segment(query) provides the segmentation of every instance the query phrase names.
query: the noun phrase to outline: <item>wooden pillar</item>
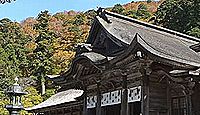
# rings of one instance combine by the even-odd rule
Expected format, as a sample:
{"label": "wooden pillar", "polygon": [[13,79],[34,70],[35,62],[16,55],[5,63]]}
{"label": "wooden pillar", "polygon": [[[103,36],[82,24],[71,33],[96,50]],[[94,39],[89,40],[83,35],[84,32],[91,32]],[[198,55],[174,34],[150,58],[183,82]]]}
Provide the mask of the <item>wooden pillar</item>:
{"label": "wooden pillar", "polygon": [[166,77],[167,87],[167,104],[168,110],[167,114],[170,115],[172,114],[171,101],[171,93],[169,85],[171,85],[169,83],[169,79],[170,78]]}
{"label": "wooden pillar", "polygon": [[150,91],[149,80],[149,76],[145,75],[146,81],[145,79],[146,84],[145,82],[146,86],[145,84],[146,89],[145,87],[146,91],[146,104],[145,115],[149,115],[150,107],[149,108],[150,104]]}
{"label": "wooden pillar", "polygon": [[87,102],[87,88],[84,88],[84,96],[83,109],[83,115],[88,115]]}
{"label": "wooden pillar", "polygon": [[143,79],[144,76],[142,76],[141,85],[141,115],[144,115],[144,79],[143,81],[144,77]]}
{"label": "wooden pillar", "polygon": [[186,101],[187,111],[188,115],[192,115],[192,112],[191,105],[192,107],[191,102],[191,97],[188,93],[186,97]]}
{"label": "wooden pillar", "polygon": [[122,85],[122,91],[121,104],[121,115],[128,115],[128,95],[127,82],[127,76],[125,76],[127,75],[123,76],[122,80],[123,78]]}
{"label": "wooden pillar", "polygon": [[100,82],[97,82],[97,98],[96,111],[96,115],[101,115],[101,95],[100,86]]}
{"label": "wooden pillar", "polygon": [[146,72],[142,66],[140,69],[140,73],[142,74],[141,85],[141,115],[145,115],[145,98],[144,100],[145,94],[145,76]]}
{"label": "wooden pillar", "polygon": [[151,69],[150,68],[146,68],[142,66],[140,70],[141,74],[142,74],[141,85],[141,111],[142,115],[149,115],[150,108],[150,104],[149,100],[150,102],[150,96],[149,98],[150,94],[150,88],[149,81],[149,77],[151,73]]}

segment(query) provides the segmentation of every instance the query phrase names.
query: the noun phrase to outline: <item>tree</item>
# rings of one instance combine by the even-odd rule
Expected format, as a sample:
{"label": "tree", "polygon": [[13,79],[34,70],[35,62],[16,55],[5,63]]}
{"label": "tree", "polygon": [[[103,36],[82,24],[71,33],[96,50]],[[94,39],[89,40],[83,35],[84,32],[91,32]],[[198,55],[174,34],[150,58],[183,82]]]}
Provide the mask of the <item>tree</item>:
{"label": "tree", "polygon": [[27,93],[28,91],[28,94],[23,96],[22,101],[23,105],[25,108],[32,107],[35,105],[36,105],[42,102],[43,101],[42,97],[38,92],[33,86],[28,86],[30,87],[26,87],[25,90]]}
{"label": "tree", "polygon": [[5,18],[5,19],[0,20],[0,55],[1,53],[0,60],[0,76],[1,80],[0,85],[0,90],[7,88],[9,85],[13,83],[12,81],[16,76],[20,77],[24,76],[24,72],[22,71],[28,67],[28,61],[26,57],[27,51],[28,50],[24,47],[28,39],[27,37],[23,35],[22,31],[19,24],[15,22],[10,21],[10,20]]}
{"label": "tree", "polygon": [[[85,41],[89,32],[89,27],[91,19],[95,12],[77,13],[75,13],[71,11],[68,12],[62,13],[60,13],[53,16],[54,17],[58,20],[56,21],[58,21],[62,23],[62,28],[60,32],[59,36],[54,42],[54,54],[53,56],[54,62],[53,62],[56,67],[54,67],[54,71],[58,74],[63,71],[66,71],[66,68],[68,68],[70,63],[75,55],[75,46],[79,43],[81,43]],[[91,17],[88,19],[87,15]],[[57,26],[61,27],[58,25],[57,25]]]}
{"label": "tree", "polygon": [[84,13],[86,15],[87,19],[87,25],[92,25],[94,17],[98,14],[97,13],[95,10],[89,10]]}
{"label": "tree", "polygon": [[125,10],[121,4],[116,4],[112,9],[111,11],[119,14],[122,14],[124,10]]}
{"label": "tree", "polygon": [[32,71],[32,75],[37,77],[39,84],[41,84],[41,87],[39,88],[42,95],[45,94],[45,76],[48,74],[53,74],[52,70],[54,64],[52,63],[53,61],[52,57],[53,55],[53,42],[56,37],[55,33],[51,31],[49,31],[49,27],[48,29],[50,15],[47,10],[39,14],[36,20],[39,22],[34,26],[36,31],[39,33],[37,37],[35,39],[36,47],[33,52],[32,56],[30,58]]}
{"label": "tree", "polygon": [[5,18],[1,20],[0,21],[0,66],[0,110],[0,114],[3,115],[7,115],[9,114],[4,107],[6,106],[4,105],[9,103],[8,98],[4,93],[5,89],[6,89],[11,85],[13,84],[13,81],[16,76],[20,77],[20,78],[24,77],[28,77],[24,74],[26,74],[25,70],[27,69],[28,65],[28,61],[26,55],[28,51],[25,47],[24,47],[27,42],[30,39],[24,35],[21,28],[20,24],[12,21],[6,18]]}
{"label": "tree", "polygon": [[9,112],[5,109],[5,105],[9,103],[9,101],[7,97],[4,93],[5,92],[0,91],[0,115],[9,115]]}
{"label": "tree", "polygon": [[180,32],[189,34],[194,36],[199,37],[200,19],[200,6],[199,8],[200,1],[198,0],[165,0],[158,9],[156,16],[155,24],[163,26],[170,29],[175,30]]}
{"label": "tree", "polygon": [[144,4],[140,4],[138,7],[136,15],[137,15],[138,19],[142,20],[146,20],[147,18],[147,20],[153,15],[148,11],[147,10],[147,6]]}
{"label": "tree", "polygon": [[125,10],[123,14],[129,17],[137,19],[140,18],[136,15],[138,14],[136,10],[126,10],[126,12]]}
{"label": "tree", "polygon": [[151,3],[153,1],[151,0],[147,0],[147,3]]}
{"label": "tree", "polygon": [[85,18],[83,14],[78,14],[77,16],[76,14],[73,24],[79,26],[84,24]]}
{"label": "tree", "polygon": [[200,28],[196,27],[193,28],[187,32],[188,34],[196,37],[200,38]]}

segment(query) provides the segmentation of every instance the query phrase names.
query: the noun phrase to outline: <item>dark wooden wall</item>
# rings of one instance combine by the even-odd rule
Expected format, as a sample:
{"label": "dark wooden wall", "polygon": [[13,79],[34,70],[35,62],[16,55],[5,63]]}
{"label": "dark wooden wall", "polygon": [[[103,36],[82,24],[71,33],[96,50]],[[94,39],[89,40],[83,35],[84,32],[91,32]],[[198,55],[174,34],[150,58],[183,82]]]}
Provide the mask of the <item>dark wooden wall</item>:
{"label": "dark wooden wall", "polygon": [[156,72],[153,72],[149,77],[149,106],[149,115],[168,115],[168,109],[169,111],[168,104],[168,98],[167,100],[168,96],[167,97],[168,93],[167,92],[168,88],[167,81],[165,77],[163,76],[158,75]]}
{"label": "dark wooden wall", "polygon": [[192,108],[193,114],[194,115],[200,115],[200,83],[196,83],[195,87],[193,89],[194,93],[193,91],[192,98],[192,104],[193,110]]}

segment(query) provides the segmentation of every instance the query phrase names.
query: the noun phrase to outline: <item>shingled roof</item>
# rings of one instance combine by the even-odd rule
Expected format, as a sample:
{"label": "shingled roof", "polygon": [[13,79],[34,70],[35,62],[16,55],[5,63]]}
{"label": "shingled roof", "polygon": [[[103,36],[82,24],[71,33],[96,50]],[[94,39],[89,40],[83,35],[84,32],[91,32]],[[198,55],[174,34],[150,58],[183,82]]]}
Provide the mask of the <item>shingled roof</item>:
{"label": "shingled roof", "polygon": [[[94,65],[103,63],[114,60],[121,55],[127,55],[129,51],[132,51],[135,47],[134,45],[138,44],[142,46],[145,50],[156,57],[161,58],[161,60],[165,60],[170,61],[175,64],[177,63],[189,66],[188,68],[200,68],[200,54],[196,52],[190,47],[196,44],[200,43],[200,39],[193,37],[174,31],[144,22],[131,18],[104,10],[99,16],[96,16],[95,20],[91,29],[90,34],[86,43],[91,45],[89,49],[86,47],[84,52],[77,52],[77,54],[70,69],[66,72],[57,77],[52,79],[56,82],[63,81],[67,81],[66,79],[67,77],[77,75],[73,72],[77,72],[76,70],[77,66],[74,66],[79,62],[77,61],[85,59],[89,61]],[[106,39],[109,39],[108,43],[112,42],[118,46],[114,46],[120,50],[113,49],[112,43],[107,49],[101,49],[106,51],[111,50],[117,50],[112,55],[102,52],[97,51],[93,48],[98,47],[98,44],[95,44],[95,40],[97,36],[99,26],[105,31],[108,33]],[[105,44],[108,45],[110,44]]]}
{"label": "shingled roof", "polygon": [[43,102],[35,106],[30,108],[26,108],[27,111],[31,111],[39,109],[53,106],[65,103],[76,101],[76,98],[80,97],[83,93],[83,90],[79,90],[71,89],[69,90],[60,92],[50,97],[50,98]]}
{"label": "shingled roof", "polygon": [[[106,11],[105,15],[111,23],[109,23],[104,19],[100,18],[102,17],[97,17],[98,20],[103,27],[104,28],[111,34],[116,38],[129,45],[130,46],[132,42],[137,42],[142,45],[145,49],[153,54],[170,60],[175,61],[182,63],[187,64],[194,66],[200,67],[200,55],[189,47],[200,42],[200,40],[196,38],[186,35],[170,30],[160,27],[156,26],[143,22],[127,17],[117,14]],[[136,34],[140,35],[138,36],[136,41],[132,40],[134,39]]]}

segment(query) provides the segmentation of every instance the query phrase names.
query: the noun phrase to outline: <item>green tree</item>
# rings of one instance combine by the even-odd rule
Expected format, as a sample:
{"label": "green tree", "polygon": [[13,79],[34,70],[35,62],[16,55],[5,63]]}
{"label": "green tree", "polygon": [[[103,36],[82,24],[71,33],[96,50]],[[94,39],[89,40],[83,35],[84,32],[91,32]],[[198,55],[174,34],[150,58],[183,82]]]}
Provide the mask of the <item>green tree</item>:
{"label": "green tree", "polygon": [[138,18],[138,19],[143,20],[149,19],[152,15],[148,10],[147,12],[147,6],[144,4],[140,4],[138,7],[138,9],[136,15]]}
{"label": "green tree", "polygon": [[136,10],[126,10],[126,12],[125,10],[123,14],[129,17],[137,19],[140,17],[136,14],[138,14]]}
{"label": "green tree", "polygon": [[12,22],[12,21],[6,18],[0,20],[0,80],[0,114],[3,115],[7,115],[9,114],[7,110],[4,108],[7,103],[8,105],[8,98],[4,93],[5,89],[6,89],[11,85],[13,84],[13,81],[16,76],[20,77],[20,78],[24,77],[28,77],[26,75],[26,71],[25,71],[28,67],[28,60],[26,54],[27,56],[28,51],[25,47],[26,44],[29,39],[29,38],[24,35],[21,28],[20,24],[16,22]]}
{"label": "green tree", "polygon": [[53,42],[56,37],[57,36],[53,33],[55,32],[50,31],[48,27],[49,23],[50,13],[49,15],[48,11],[44,11],[39,14],[36,20],[39,22],[34,26],[36,31],[40,34],[35,38],[36,47],[33,52],[33,56],[30,57],[31,63],[32,75],[36,77],[37,77],[38,82],[40,85],[40,87],[39,88],[42,95],[45,94],[45,76],[48,74],[53,74],[52,69],[53,71],[53,58],[52,60],[53,52]]}
{"label": "green tree", "polygon": [[147,3],[151,3],[153,1],[151,0],[147,0]]}
{"label": "green tree", "polygon": [[28,66],[28,61],[26,57],[27,52],[28,52],[26,48],[24,47],[28,39],[22,32],[20,25],[18,23],[10,21],[9,19],[4,19],[0,20],[0,55],[1,53],[0,60],[0,79],[1,77],[0,86],[0,90],[5,89],[11,84],[13,83],[12,81],[16,76],[20,77],[24,77],[23,70],[24,68],[25,70]]}
{"label": "green tree", "polygon": [[[37,105],[43,101],[43,98],[42,97],[38,92],[35,87],[31,86],[27,87],[26,86],[25,90],[28,94],[23,96],[22,99],[22,101],[24,108],[34,107],[33,106]],[[29,115],[27,111],[22,111],[21,110],[20,115]]]}
{"label": "green tree", "polygon": [[112,9],[111,11],[119,14],[122,14],[124,10],[125,10],[121,4],[116,4]]}
{"label": "green tree", "polygon": [[187,31],[188,34],[196,37],[200,38],[200,28],[196,27],[192,28],[191,30]]}
{"label": "green tree", "polygon": [[183,33],[187,33],[194,36],[199,37],[200,19],[200,6],[199,8],[200,1],[198,0],[165,0],[158,9],[156,16],[155,24],[163,26],[167,28],[175,30]]}
{"label": "green tree", "polygon": [[9,103],[9,101],[5,94],[3,93],[5,92],[0,91],[0,115],[9,115],[9,112],[5,109],[5,105]]}
{"label": "green tree", "polygon": [[36,105],[42,102],[43,100],[42,96],[39,94],[35,87],[31,86],[30,86],[26,88],[25,87],[25,91],[29,94],[23,96],[22,101],[23,105],[25,108],[32,107],[35,105]]}
{"label": "green tree", "polygon": [[78,14],[77,16],[76,14],[73,24],[78,26],[83,25],[85,20],[85,16],[82,14]]}
{"label": "green tree", "polygon": [[94,10],[89,10],[84,13],[86,16],[87,20],[85,21],[87,21],[87,25],[91,25],[93,22],[94,17],[97,15],[96,11]]}

